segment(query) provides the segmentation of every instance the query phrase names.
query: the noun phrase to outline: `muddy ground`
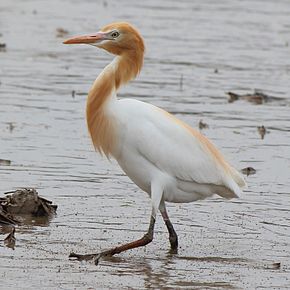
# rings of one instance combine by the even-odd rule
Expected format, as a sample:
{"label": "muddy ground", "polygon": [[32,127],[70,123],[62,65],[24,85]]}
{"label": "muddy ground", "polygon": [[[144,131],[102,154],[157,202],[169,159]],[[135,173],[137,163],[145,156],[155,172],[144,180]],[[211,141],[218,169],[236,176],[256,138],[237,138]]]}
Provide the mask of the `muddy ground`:
{"label": "muddy ground", "polygon": [[[290,1],[132,1],[92,1],[88,0],[42,1],[0,0],[0,43],[5,44],[0,52],[0,159],[12,161],[0,163],[0,191],[4,192],[21,187],[35,187],[41,195],[58,204],[58,214],[49,224],[35,218],[27,225],[17,227],[15,251],[0,244],[0,289],[276,289],[290,289],[290,181],[289,177],[290,159],[290,47]],[[99,27],[116,20],[125,20],[134,23],[143,34],[147,47],[144,69],[136,81],[121,89],[119,96],[133,97],[160,106],[197,128],[201,119],[210,126],[202,130],[239,169],[250,166],[256,169],[256,174],[247,176],[248,188],[240,199],[225,201],[216,197],[209,200],[189,204],[169,205],[169,213],[179,235],[180,245],[178,255],[170,255],[166,229],[158,217],[154,243],[144,248],[131,251],[101,262],[99,266],[68,260],[70,251],[85,253],[97,251],[141,236],[147,228],[150,212],[150,200],[122,172],[114,161],[110,162],[94,152],[86,129],[85,112],[86,95],[94,79],[112,58],[104,52],[88,46],[65,46],[61,43],[68,29],[69,36],[97,31]],[[275,97],[274,101],[257,104],[242,99],[228,104],[226,91],[245,94],[256,89]],[[261,139],[257,127],[264,125],[268,133]],[[3,241],[8,230],[2,227],[0,237]]]}

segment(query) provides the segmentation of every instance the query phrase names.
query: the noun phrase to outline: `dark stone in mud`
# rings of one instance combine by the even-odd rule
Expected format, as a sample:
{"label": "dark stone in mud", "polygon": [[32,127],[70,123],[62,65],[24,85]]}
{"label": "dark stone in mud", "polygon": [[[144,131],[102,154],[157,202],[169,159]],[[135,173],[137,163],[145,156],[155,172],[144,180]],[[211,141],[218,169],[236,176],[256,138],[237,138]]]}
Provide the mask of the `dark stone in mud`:
{"label": "dark stone in mud", "polygon": [[56,212],[57,206],[52,204],[52,202],[44,198],[40,197],[35,189],[29,189],[25,188],[14,191],[5,193],[6,197],[0,197],[0,223],[5,224],[17,224],[22,222],[21,216],[25,216],[29,215],[35,217],[52,217]]}
{"label": "dark stone in mud", "polygon": [[277,263],[273,263],[273,269],[280,269],[281,267],[281,263],[279,262],[275,262]]}
{"label": "dark stone in mud", "polygon": [[4,43],[0,43],[0,52],[6,52],[6,44]]}
{"label": "dark stone in mud", "polygon": [[11,161],[6,159],[0,159],[0,165],[10,165],[11,163]]}
{"label": "dark stone in mud", "polygon": [[244,174],[248,176],[251,175],[252,175],[256,173],[256,170],[252,167],[248,167],[244,168],[240,171]]}
{"label": "dark stone in mud", "polygon": [[199,128],[200,130],[209,128],[209,125],[206,123],[202,121],[204,120],[200,120],[199,123]]}

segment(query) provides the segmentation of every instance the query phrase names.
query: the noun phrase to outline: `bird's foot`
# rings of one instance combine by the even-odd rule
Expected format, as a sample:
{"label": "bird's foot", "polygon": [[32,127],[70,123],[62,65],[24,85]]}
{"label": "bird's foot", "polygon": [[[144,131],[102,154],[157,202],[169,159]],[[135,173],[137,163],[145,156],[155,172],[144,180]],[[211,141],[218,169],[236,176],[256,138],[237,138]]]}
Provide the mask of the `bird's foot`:
{"label": "bird's foot", "polygon": [[97,265],[98,265],[99,261],[101,257],[107,256],[109,255],[105,252],[98,253],[94,254],[77,254],[73,252],[71,252],[69,256],[69,258],[71,258],[75,259],[79,261],[94,261],[94,264]]}
{"label": "bird's foot", "polygon": [[178,248],[170,248],[169,253],[169,254],[173,255],[178,254]]}
{"label": "bird's foot", "polygon": [[150,224],[149,227],[148,231],[141,239],[118,246],[101,252],[96,254],[77,254],[72,252],[69,256],[69,258],[74,258],[80,261],[84,261],[93,260],[96,266],[97,265],[98,265],[100,258],[106,257],[110,257],[125,251],[143,246],[144,246],[150,243],[153,239],[153,233],[155,221],[155,217],[151,216]]}

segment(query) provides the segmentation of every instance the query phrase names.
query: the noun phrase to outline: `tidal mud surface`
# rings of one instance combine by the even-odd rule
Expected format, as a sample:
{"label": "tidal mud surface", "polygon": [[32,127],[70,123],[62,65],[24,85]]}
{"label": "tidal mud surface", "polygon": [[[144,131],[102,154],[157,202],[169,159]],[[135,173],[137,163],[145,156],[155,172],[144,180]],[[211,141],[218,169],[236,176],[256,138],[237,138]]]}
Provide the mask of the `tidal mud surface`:
{"label": "tidal mud surface", "polygon": [[[5,247],[3,241],[9,231],[0,227],[0,289],[262,289],[290,289],[290,181],[289,177],[290,153],[290,89],[289,85],[290,67],[289,49],[290,21],[290,1],[132,1],[73,1],[0,0],[0,41],[6,46],[0,52],[0,159],[5,161],[0,162],[0,191],[4,192],[23,187],[34,187],[44,196],[58,205],[57,216],[46,225],[33,220],[27,225],[17,226],[15,234],[16,241],[15,250]],[[177,255],[169,254],[168,234],[160,216],[158,216],[154,242],[145,248],[133,250],[100,262],[97,268],[93,263],[69,261],[69,252],[92,253],[142,236],[147,229],[150,212],[150,200],[122,172],[114,161],[110,162],[95,153],[87,132],[85,117],[86,94],[95,78],[112,58],[104,52],[88,46],[62,46],[63,37],[97,31],[99,27],[116,20],[125,20],[134,23],[143,34],[147,47],[144,68],[138,79],[120,90],[119,97],[131,97],[158,105],[198,129],[200,119],[209,126],[201,132],[213,141],[238,169],[253,167],[257,174],[246,176],[248,187],[241,198],[229,201],[217,198],[189,204],[169,205],[168,211],[179,237],[180,248]],[[229,104],[226,93],[230,91],[243,95],[258,90],[275,98],[258,105],[243,99]],[[258,126],[265,126],[267,133],[262,140],[257,130]]]}

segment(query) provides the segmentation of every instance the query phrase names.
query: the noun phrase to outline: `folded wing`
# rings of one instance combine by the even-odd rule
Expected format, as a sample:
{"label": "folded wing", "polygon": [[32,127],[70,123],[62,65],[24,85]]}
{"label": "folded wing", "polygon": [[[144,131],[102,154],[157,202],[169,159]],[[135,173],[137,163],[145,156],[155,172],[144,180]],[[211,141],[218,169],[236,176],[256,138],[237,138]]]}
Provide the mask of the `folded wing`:
{"label": "folded wing", "polygon": [[222,155],[208,139],[185,123],[181,121],[165,111],[151,105],[144,120],[140,119],[142,123],[142,131],[138,125],[139,130],[135,135],[135,143],[137,139],[137,149],[141,155],[161,170],[180,180],[191,181],[202,184],[218,185],[229,189],[224,192],[218,192],[216,193],[226,198],[238,197],[241,192],[241,188],[245,186],[245,182],[242,176],[232,167],[227,163]]}

